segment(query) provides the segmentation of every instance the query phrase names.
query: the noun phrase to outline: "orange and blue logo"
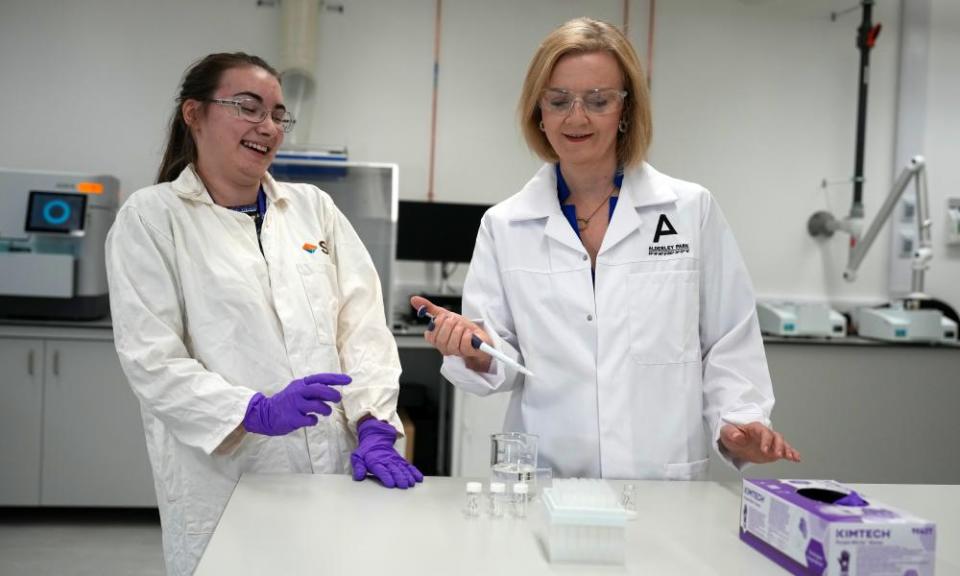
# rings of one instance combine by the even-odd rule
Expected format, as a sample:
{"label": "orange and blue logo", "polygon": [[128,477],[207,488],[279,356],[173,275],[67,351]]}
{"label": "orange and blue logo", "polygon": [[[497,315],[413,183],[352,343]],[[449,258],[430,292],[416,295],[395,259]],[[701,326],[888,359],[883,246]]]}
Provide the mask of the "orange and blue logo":
{"label": "orange and blue logo", "polygon": [[318,244],[314,244],[306,242],[302,245],[302,249],[307,252],[311,254],[315,253],[319,249],[323,254],[330,255],[330,248],[328,247],[328,243],[324,240],[320,240]]}

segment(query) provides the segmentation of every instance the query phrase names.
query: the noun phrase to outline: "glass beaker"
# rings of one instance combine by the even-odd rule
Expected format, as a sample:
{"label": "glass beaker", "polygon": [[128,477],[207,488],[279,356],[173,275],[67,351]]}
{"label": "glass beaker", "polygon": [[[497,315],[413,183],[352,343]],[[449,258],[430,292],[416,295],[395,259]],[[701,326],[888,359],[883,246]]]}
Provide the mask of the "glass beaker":
{"label": "glass beaker", "polygon": [[492,480],[506,483],[511,486],[516,482],[533,483],[537,466],[537,436],[523,433],[503,433],[491,435],[491,472]]}

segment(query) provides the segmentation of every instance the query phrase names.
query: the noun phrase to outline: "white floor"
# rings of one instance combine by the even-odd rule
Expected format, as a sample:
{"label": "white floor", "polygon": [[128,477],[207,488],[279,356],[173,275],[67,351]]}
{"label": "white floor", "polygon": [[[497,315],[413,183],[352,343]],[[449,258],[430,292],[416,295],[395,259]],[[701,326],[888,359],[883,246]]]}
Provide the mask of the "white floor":
{"label": "white floor", "polygon": [[155,510],[59,510],[0,508],[0,575],[7,576],[92,576],[129,575],[163,576],[164,571],[159,520]]}

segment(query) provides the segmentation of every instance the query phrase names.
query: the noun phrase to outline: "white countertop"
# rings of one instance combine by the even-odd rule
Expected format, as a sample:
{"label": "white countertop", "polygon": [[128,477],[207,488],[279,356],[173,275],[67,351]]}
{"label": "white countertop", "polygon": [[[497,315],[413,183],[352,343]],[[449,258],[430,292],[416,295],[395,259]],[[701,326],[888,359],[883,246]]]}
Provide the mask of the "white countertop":
{"label": "white countertop", "polygon": [[[534,503],[526,520],[464,517],[465,478],[430,477],[411,491],[387,490],[373,481],[356,482],[344,475],[243,475],[198,568],[196,576],[253,574],[314,575],[491,575],[584,574],[781,575],[787,572],[738,539],[739,485],[704,482],[637,482],[639,519],[626,524],[626,566],[549,564],[543,538],[540,503]],[[865,495],[937,523],[937,576],[960,574],[960,486],[888,485],[851,485]],[[624,483],[612,480],[617,490]]]}

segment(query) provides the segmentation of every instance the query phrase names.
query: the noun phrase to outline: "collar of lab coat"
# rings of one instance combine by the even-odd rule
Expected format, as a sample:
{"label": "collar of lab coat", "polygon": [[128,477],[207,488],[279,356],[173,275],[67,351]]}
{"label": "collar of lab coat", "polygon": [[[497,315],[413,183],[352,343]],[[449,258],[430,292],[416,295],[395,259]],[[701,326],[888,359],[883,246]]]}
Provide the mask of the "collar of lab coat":
{"label": "collar of lab coat", "polygon": [[[196,172],[194,165],[190,163],[171,184],[176,194],[180,197],[202,203],[213,204],[212,198]],[[279,201],[286,201],[289,197],[289,192],[278,185],[268,171],[263,177],[261,183],[269,203],[275,203]]]}
{"label": "collar of lab coat", "polygon": [[[671,203],[677,200],[677,195],[660,173],[644,162],[640,167],[626,169],[616,208],[606,233],[599,253],[603,253],[640,228],[641,220],[638,209],[647,206]],[[554,165],[548,163],[541,168],[516,197],[516,204],[508,218],[512,221],[520,221],[547,218],[544,234],[576,250],[584,251],[584,246],[562,213],[557,194],[557,184]]]}

